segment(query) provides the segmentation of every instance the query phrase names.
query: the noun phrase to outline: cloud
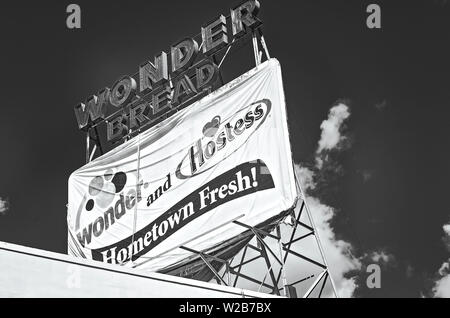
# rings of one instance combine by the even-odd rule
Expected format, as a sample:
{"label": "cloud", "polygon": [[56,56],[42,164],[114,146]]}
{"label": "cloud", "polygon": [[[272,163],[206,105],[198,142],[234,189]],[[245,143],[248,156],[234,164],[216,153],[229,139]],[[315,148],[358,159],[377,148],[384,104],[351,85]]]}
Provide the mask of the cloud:
{"label": "cloud", "polygon": [[407,264],[406,267],[406,277],[408,278],[412,278],[414,274],[414,268],[411,264]]}
{"label": "cloud", "polygon": [[386,100],[383,100],[382,102],[375,104],[375,108],[380,111],[384,110],[387,106],[388,105]]}
{"label": "cloud", "polygon": [[450,298],[450,261],[448,262],[444,262],[439,270],[440,279],[437,280],[434,285],[433,290],[434,297],[445,298]]}
{"label": "cloud", "polygon": [[314,180],[314,176],[315,176],[314,172],[310,169],[302,166],[298,164],[295,164],[295,170],[296,174],[299,178],[303,191],[313,190],[316,188],[316,184]]}
{"label": "cloud", "polygon": [[443,226],[443,229],[447,236],[450,236],[450,224],[447,224]]}
{"label": "cloud", "polygon": [[365,183],[372,179],[373,175],[373,172],[369,170],[363,170],[360,172],[363,180],[363,183]]}
{"label": "cloud", "polygon": [[386,251],[382,250],[380,251],[374,251],[370,254],[370,258],[373,262],[380,263],[389,263],[395,260],[394,256],[392,254],[388,254]]}
{"label": "cloud", "polygon": [[[447,261],[442,264],[437,274],[438,278],[435,282],[434,286],[432,290],[434,297],[445,298],[450,298],[450,257]],[[450,224],[443,225],[443,230],[445,234],[444,241],[448,250],[450,250]]]}
{"label": "cloud", "polygon": [[2,199],[0,196],[0,215],[5,215],[9,208],[9,203],[7,199]]}
{"label": "cloud", "polygon": [[[348,272],[361,269],[361,262],[352,254],[353,246],[348,242],[337,239],[334,230],[331,225],[331,221],[336,215],[335,209],[323,203],[319,198],[306,194],[306,201],[310,210],[320,238],[328,264],[332,264],[329,269],[331,275],[335,283],[339,297],[347,298],[351,297],[356,287],[355,279],[345,277]],[[296,164],[295,168],[303,190],[307,193],[311,190],[315,189],[317,185],[313,181],[316,173],[312,170]]]}
{"label": "cloud", "polygon": [[328,115],[328,119],[323,121],[320,126],[321,130],[321,137],[318,144],[317,153],[319,153],[325,150],[339,149],[340,144],[345,137],[341,133],[341,127],[344,122],[350,115],[349,108],[344,103],[340,103],[331,108]]}
{"label": "cloud", "polygon": [[444,241],[448,250],[450,251],[450,224],[447,224],[443,226],[444,234],[445,232]]}
{"label": "cloud", "polygon": [[[317,147],[314,167],[309,168],[302,165],[295,165],[295,170],[305,194],[307,202],[316,226],[324,251],[327,261],[330,266],[329,270],[335,283],[338,295],[345,298],[354,296],[355,291],[358,287],[358,283],[362,283],[360,274],[367,264],[377,263],[386,267],[395,265],[395,256],[383,249],[365,252],[358,257],[354,255],[355,248],[350,242],[340,239],[332,225],[334,217],[338,217],[338,210],[322,201],[321,193],[326,194],[328,185],[332,180],[343,176],[344,170],[341,164],[336,160],[336,156],[331,155],[347,149],[350,144],[345,142],[349,138],[341,131],[351,114],[349,107],[341,102],[330,109],[327,119],[321,123],[321,136]],[[373,175],[372,171],[366,170],[361,172],[365,182],[371,179]]]}
{"label": "cloud", "polygon": [[[301,186],[308,206],[327,261],[330,266],[328,270],[335,284],[338,296],[342,298],[353,297],[359,283],[363,283],[361,272],[368,263],[378,263],[385,266],[392,263],[395,257],[384,250],[365,253],[357,257],[354,253],[355,248],[351,243],[341,238],[332,225],[334,219],[338,217],[339,211],[325,202],[322,196],[327,194],[329,185],[344,174],[343,166],[337,161],[335,154],[347,149],[345,141],[349,138],[341,131],[350,115],[350,108],[342,102],[331,108],[327,119],[322,122],[321,127],[322,133],[315,153],[314,164],[303,163],[294,165],[296,175]],[[314,274],[313,279],[308,279],[303,283],[296,285],[298,295],[302,297],[321,272],[316,266],[304,261],[300,264],[298,258],[288,257],[286,262],[285,273],[288,282],[298,281],[299,278],[307,278]],[[293,250],[297,251],[303,255],[315,260],[321,261],[321,254],[314,237],[310,236],[293,244]],[[329,282],[321,295],[328,298],[334,296]],[[254,264],[249,264],[246,270],[250,274],[261,273]],[[291,227],[281,227],[282,237],[289,237]],[[310,225],[307,213],[303,213],[301,221]],[[277,250],[276,242],[272,240],[267,243],[273,250]],[[252,289],[249,282],[245,282],[239,287]],[[306,233],[297,233],[296,238]],[[293,224],[292,219],[285,224]],[[260,276],[261,281],[266,277]],[[300,205],[297,205],[297,214]]]}
{"label": "cloud", "polygon": [[[320,126],[322,132],[318,145],[315,158],[316,166],[310,169],[300,164],[295,164],[295,170],[305,194],[305,198],[313,218],[328,264],[332,264],[329,269],[331,275],[335,283],[339,297],[351,297],[356,287],[355,278],[345,276],[347,273],[360,270],[362,265],[359,259],[353,255],[353,246],[348,242],[337,238],[334,230],[331,225],[331,222],[336,215],[336,209],[322,202],[320,198],[309,194],[318,187],[316,180],[318,177],[323,178],[331,177],[330,174],[336,174],[343,171],[336,169],[332,169],[325,172],[320,170],[324,167],[324,161],[331,161],[327,154],[331,151],[339,151],[343,149],[342,143],[347,137],[341,133],[341,129],[346,120],[350,117],[350,111],[348,106],[341,102],[330,109],[327,119],[322,122]],[[334,166],[338,167],[340,165],[331,163]]]}

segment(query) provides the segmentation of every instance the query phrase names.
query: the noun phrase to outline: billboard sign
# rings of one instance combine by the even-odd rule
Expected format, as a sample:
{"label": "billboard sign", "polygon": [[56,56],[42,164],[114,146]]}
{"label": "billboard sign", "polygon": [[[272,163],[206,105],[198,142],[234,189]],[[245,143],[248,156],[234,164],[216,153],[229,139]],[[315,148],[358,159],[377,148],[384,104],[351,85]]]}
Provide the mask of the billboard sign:
{"label": "billboard sign", "polygon": [[153,271],[162,270],[193,255],[189,251],[177,248],[182,244],[199,251],[207,250],[237,237],[247,229],[230,222],[236,219],[245,224],[255,226],[277,217],[295,205],[297,194],[293,172],[280,65],[276,59],[270,59],[259,66],[130,140],[72,173],[69,180],[68,226],[70,254],[108,263],[135,266]]}
{"label": "billboard sign", "polygon": [[164,116],[170,116],[174,112],[201,98],[214,89],[219,75],[219,67],[215,62],[214,54],[229,46],[257,28],[262,24],[257,16],[260,6],[258,0],[248,0],[230,10],[230,15],[229,19],[222,15],[201,27],[201,42],[200,46],[194,38],[186,37],[171,46],[168,54],[162,50],[152,61],[146,61],[139,66],[138,73],[133,76],[123,76],[110,87],[103,88],[95,95],[90,96],[83,102],[77,104],[74,109],[79,130],[88,131],[102,122],[106,122],[106,129],[107,141],[113,143],[121,140],[123,136],[144,126],[156,123]]}

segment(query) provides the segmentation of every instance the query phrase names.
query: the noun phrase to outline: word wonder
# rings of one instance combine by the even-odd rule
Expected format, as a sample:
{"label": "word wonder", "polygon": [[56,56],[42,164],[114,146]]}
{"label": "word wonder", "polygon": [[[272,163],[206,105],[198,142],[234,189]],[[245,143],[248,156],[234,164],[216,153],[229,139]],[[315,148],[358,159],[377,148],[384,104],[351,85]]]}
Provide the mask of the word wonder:
{"label": "word wonder", "polygon": [[[153,123],[165,115],[169,116],[178,109],[187,106],[187,101],[193,101],[209,93],[218,79],[219,71],[218,67],[212,60],[211,56],[219,50],[227,46],[233,41],[243,36],[250,30],[257,28],[261,23],[257,16],[259,9],[259,3],[255,0],[250,0],[230,10],[231,30],[227,30],[227,19],[222,15],[201,28],[202,42],[201,46],[192,38],[185,38],[170,47],[170,59],[167,53],[163,51],[154,57],[154,62],[147,61],[139,66],[138,75],[134,76],[124,76],[112,85],[101,90],[95,95],[90,96],[85,102],[77,104],[74,108],[79,130],[87,131],[101,122],[106,121],[107,131],[107,141],[114,142],[121,139],[131,130],[137,129],[147,123]],[[108,114],[108,109],[115,110]],[[200,46],[202,51],[200,56]]]}

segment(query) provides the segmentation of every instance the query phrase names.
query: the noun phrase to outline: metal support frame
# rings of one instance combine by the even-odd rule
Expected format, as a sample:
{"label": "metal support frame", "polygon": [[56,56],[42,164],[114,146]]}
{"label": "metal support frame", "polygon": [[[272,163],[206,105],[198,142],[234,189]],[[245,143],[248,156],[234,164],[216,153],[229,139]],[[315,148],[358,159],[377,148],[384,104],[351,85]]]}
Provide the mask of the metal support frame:
{"label": "metal support frame", "polygon": [[[97,152],[99,152],[101,156],[104,152],[103,153],[103,148],[101,144],[100,137],[98,132],[98,128],[96,126],[91,128],[86,131],[86,163],[88,163],[93,160],[94,157]],[[94,145],[91,151],[91,140],[94,141]],[[91,136],[91,131],[92,129],[94,133],[94,137]]]}
{"label": "metal support frame", "polygon": [[[335,290],[334,284],[329,273],[325,260],[315,260],[303,254],[302,251],[294,250],[293,244],[307,238],[312,235],[318,239],[313,227],[299,221],[304,212],[308,213],[306,201],[300,198],[301,204],[295,216],[295,220],[287,242],[282,242],[283,238],[280,228],[280,223],[276,225],[272,232],[257,228],[236,220],[227,223],[231,223],[244,228],[252,233],[252,239],[241,250],[242,255],[238,259],[234,256],[231,260],[227,260],[211,255],[204,251],[198,251],[192,248],[182,245],[176,247],[197,255],[212,273],[216,282],[227,286],[238,287],[237,285],[240,280],[247,281],[259,285],[258,291],[263,287],[268,289],[272,295],[281,295],[288,296],[287,291],[287,286],[295,286],[314,278],[314,280],[302,297],[307,298],[312,296],[315,290],[318,298],[322,297],[327,281],[331,282],[334,294],[337,297]],[[307,262],[320,268],[320,274],[317,275],[311,274],[291,282],[289,282],[285,275],[285,267],[286,261],[289,255]],[[264,261],[265,269],[261,268],[261,272],[265,271],[264,278],[261,280],[248,273],[243,274],[243,269],[250,264],[252,264],[261,259]],[[273,240],[277,241],[279,248],[279,256],[270,246],[268,240]],[[311,231],[308,233],[295,238],[295,236],[299,226]],[[215,261],[223,264],[222,269],[218,270],[212,266],[211,261]],[[249,256],[249,250],[257,252],[257,256]],[[223,268],[223,274],[219,273]],[[227,281],[224,280],[227,275]],[[256,241],[256,245],[252,241]],[[272,233],[275,230],[276,234]],[[265,280],[269,277],[268,281]]]}
{"label": "metal support frame", "polygon": [[230,282],[229,280],[228,283],[224,281],[222,277],[214,268],[208,260],[208,258],[210,258],[216,261],[226,264],[226,267],[229,268],[229,265],[227,261],[221,259],[203,252],[197,251],[191,248],[185,247],[186,246],[182,246],[179,248],[195,254],[199,255],[202,260],[212,272],[220,284],[221,283],[225,285],[225,286],[229,286]]}
{"label": "metal support frame", "polygon": [[[271,294],[280,295],[282,290],[284,296],[287,296],[287,286],[294,286],[307,281],[315,277],[315,279],[304,294],[300,297],[306,298],[311,297],[315,291],[317,297],[322,297],[327,282],[330,282],[334,296],[337,297],[336,289],[328,268],[323,250],[320,244],[320,240],[315,230],[315,226],[300,186],[297,182],[301,196],[298,201],[301,201],[300,207],[296,213],[294,208],[291,212],[295,217],[291,232],[288,236],[287,242],[282,242],[283,239],[280,227],[281,222],[277,224],[271,233],[262,229],[254,227],[237,220],[232,221],[236,226],[240,226],[252,232],[253,239],[244,246],[241,251],[242,255],[239,259],[224,260],[206,253],[197,251],[184,247],[179,247],[185,250],[190,251],[200,256],[202,260],[212,272],[218,283],[236,287],[240,279],[259,285],[259,289],[263,287],[267,288]],[[288,256],[295,257],[315,266],[321,271],[318,275],[311,274],[289,283],[285,275],[285,266]],[[316,260],[303,254],[302,251],[294,250],[294,244],[306,239],[311,236],[314,236],[322,258],[321,260]],[[265,274],[262,280],[251,276],[250,274],[242,272],[245,267],[259,260],[263,258],[265,266]],[[222,275],[216,270],[211,265],[207,258],[224,263],[224,271]],[[277,240],[279,248],[279,257],[271,248],[266,240]],[[299,221],[305,212],[312,226]],[[297,232],[300,227],[310,231],[296,238]],[[258,256],[249,256],[249,250],[257,252]],[[234,279],[233,284],[230,284],[230,276],[234,274]],[[225,275],[228,275],[228,284],[224,280]],[[256,241],[257,247],[251,242]],[[266,282],[267,277],[271,278]],[[233,264],[234,260],[238,263]],[[274,265],[279,267],[277,270]],[[274,230],[276,234],[272,233]]]}
{"label": "metal support frame", "polygon": [[[226,264],[222,278],[226,275],[234,275],[234,280],[232,286],[236,287],[239,280],[245,280],[266,288],[274,295],[281,295],[282,290],[284,296],[288,296],[286,288],[287,285],[294,286],[307,281],[313,278],[316,278],[302,297],[307,298],[311,296],[315,290],[318,298],[322,297],[327,282],[331,282],[334,295],[337,297],[331,277],[329,274],[328,267],[323,259],[319,261],[311,258],[303,254],[302,251],[294,250],[293,244],[312,236],[316,236],[314,229],[299,221],[303,212],[307,211],[307,206],[305,201],[301,199],[302,203],[296,217],[296,221],[293,226],[292,231],[287,242],[283,242],[279,226],[278,224],[275,229],[277,236],[235,220],[233,223],[251,230],[258,246],[254,246],[251,242],[245,245],[238,260],[235,258],[229,262],[225,260],[219,260]],[[295,281],[289,282],[285,275],[285,267],[286,261],[289,255],[307,262],[318,267],[321,271],[319,275],[310,274]],[[259,260],[263,258],[266,269],[265,276],[263,280],[258,279],[247,273],[243,275],[242,271],[245,267]],[[269,239],[278,241],[280,249],[279,254],[282,256],[277,256],[267,242],[265,242]],[[295,235],[299,226],[312,230],[311,232],[297,237]],[[256,251],[258,256],[249,256],[248,250]],[[279,268],[275,269],[273,264],[277,264]],[[215,277],[218,272],[214,271]],[[270,279],[266,281],[268,275]],[[237,260],[236,264],[232,263]]]}
{"label": "metal support frame", "polygon": [[263,51],[259,50],[258,40],[261,45],[263,50],[266,57],[266,59],[270,59],[270,55],[264,37],[263,33],[262,28],[258,28],[258,29],[252,31],[252,39],[253,49],[254,53],[255,65],[258,66],[261,64]]}
{"label": "metal support frame", "polygon": [[261,57],[258,45],[257,36],[255,31],[252,31],[252,40],[254,53],[255,65],[258,66],[261,64]]}
{"label": "metal support frame", "polygon": [[[266,284],[262,285],[271,289],[273,294],[280,295],[279,291],[283,289],[285,297],[287,296],[286,287],[288,283],[286,277],[284,276],[285,268],[285,263],[288,255],[293,255],[312,263],[321,267],[324,265],[306,257],[299,252],[291,250],[291,246],[295,238],[295,231],[300,223],[296,222],[295,224],[289,240],[286,244],[282,242],[281,232],[278,225],[276,229],[278,236],[274,236],[267,232],[265,239],[271,238],[273,239],[277,239],[280,249],[280,256],[284,251],[284,255],[279,259],[260,235],[261,230],[253,228],[253,232],[257,240],[261,246],[261,252],[260,257],[264,258],[267,267],[271,266],[267,251],[270,251],[275,262],[281,265],[276,276],[272,268],[268,271],[271,275],[272,285]],[[293,286],[294,286],[307,280],[315,276],[311,275],[288,284]],[[243,255],[241,264],[239,264],[240,269],[244,266],[256,260],[255,258],[245,261],[245,255]],[[235,287],[238,277],[254,282],[258,281],[236,272]],[[302,210],[300,210],[298,214],[298,221],[300,218]],[[280,279],[283,275],[282,285],[280,288]],[[310,293],[315,289],[315,284],[311,289]],[[303,203],[302,208],[305,206]],[[248,247],[251,247],[250,243]]]}
{"label": "metal support frame", "polygon": [[[338,298],[338,295],[336,287],[333,279],[331,275],[329,274],[328,269],[329,268],[325,255],[320,239],[319,234],[315,233],[314,237],[315,237],[317,245],[324,263],[326,274],[327,274],[325,279],[328,277],[331,283],[333,293],[336,298]],[[306,201],[306,197],[300,184],[299,181],[295,168],[293,167],[296,184],[298,190],[304,203],[304,206],[306,210],[307,214],[307,216],[312,226],[311,230],[314,231],[315,226],[316,227],[310,211],[308,205]],[[321,295],[322,291],[321,291],[319,295]]]}

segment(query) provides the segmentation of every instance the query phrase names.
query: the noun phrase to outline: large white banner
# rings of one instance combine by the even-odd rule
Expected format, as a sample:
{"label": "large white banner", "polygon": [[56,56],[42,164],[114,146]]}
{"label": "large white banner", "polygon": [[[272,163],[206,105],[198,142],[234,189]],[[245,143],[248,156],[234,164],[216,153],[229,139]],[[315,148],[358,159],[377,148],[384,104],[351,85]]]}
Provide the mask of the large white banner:
{"label": "large white banner", "polygon": [[182,245],[200,251],[205,250],[232,239],[247,229],[231,222],[235,220],[253,227],[295,206],[297,195],[293,172],[280,64],[276,59],[271,59],[136,137],[72,173],[69,180],[68,226],[69,236],[69,254],[110,263],[137,267],[151,271],[161,270],[193,255],[188,251],[178,248]]}

